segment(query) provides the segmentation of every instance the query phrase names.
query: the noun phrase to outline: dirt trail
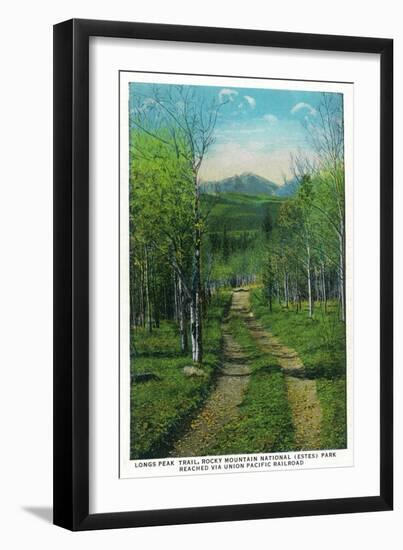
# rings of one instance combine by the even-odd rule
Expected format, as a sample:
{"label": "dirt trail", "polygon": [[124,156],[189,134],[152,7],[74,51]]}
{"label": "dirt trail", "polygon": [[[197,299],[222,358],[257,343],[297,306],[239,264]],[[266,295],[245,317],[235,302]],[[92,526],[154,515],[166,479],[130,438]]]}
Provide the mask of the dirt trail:
{"label": "dirt trail", "polygon": [[[303,365],[295,350],[285,346],[256,320],[250,308],[250,293],[246,288],[233,292],[230,312],[241,317],[245,322],[252,336],[262,351],[267,352],[276,357],[285,374],[288,398],[292,413],[295,432],[295,446],[293,450],[310,450],[320,448],[320,429],[322,413],[316,390],[316,382],[300,377]],[[231,333],[227,321],[223,325],[223,364],[215,386],[201,411],[193,421],[184,436],[176,442],[170,454],[175,457],[203,456],[204,450],[214,442],[221,428],[239,415],[239,408],[250,379],[250,371],[247,358]]]}
{"label": "dirt trail", "polygon": [[288,398],[292,412],[295,432],[295,450],[311,450],[320,448],[320,432],[322,412],[316,389],[316,381],[303,378],[298,370],[303,368],[303,364],[296,351],[282,344],[279,339],[272,335],[270,331],[263,328],[250,310],[250,292],[241,292],[239,302],[240,312],[244,317],[250,331],[260,348],[276,357],[286,376]]}
{"label": "dirt trail", "polygon": [[[216,385],[200,413],[192,422],[189,430],[182,438],[178,440],[170,454],[176,457],[185,457],[200,456],[204,454],[204,449],[212,444],[221,428],[239,415],[238,405],[241,403],[250,378],[250,372],[245,355],[229,331],[228,323],[224,322],[223,329],[223,364]],[[231,306],[231,311],[237,311],[239,299],[237,294],[233,294]]]}

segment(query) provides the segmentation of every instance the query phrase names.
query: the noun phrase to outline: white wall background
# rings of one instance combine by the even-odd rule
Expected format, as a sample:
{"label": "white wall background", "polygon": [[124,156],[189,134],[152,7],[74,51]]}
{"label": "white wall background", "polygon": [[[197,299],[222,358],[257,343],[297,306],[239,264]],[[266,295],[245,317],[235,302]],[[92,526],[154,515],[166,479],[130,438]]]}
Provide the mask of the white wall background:
{"label": "white wall background", "polygon": [[402,242],[403,226],[398,214],[403,206],[400,183],[403,175],[400,152],[403,146],[402,111],[400,99],[403,95],[403,33],[397,0],[385,0],[375,6],[364,0],[306,0],[229,2],[213,0],[194,1],[162,0],[141,3],[130,0],[60,0],[56,2],[37,0],[33,2],[15,0],[2,6],[1,43],[0,129],[1,135],[0,266],[0,354],[1,358],[0,407],[1,452],[0,457],[0,544],[5,548],[85,548],[90,544],[95,548],[192,548],[249,548],[256,543],[261,549],[278,546],[328,550],[355,545],[371,550],[387,543],[396,549],[402,539],[403,505],[401,465],[403,458],[402,401],[399,397],[403,379],[399,367],[403,356],[402,321],[403,292],[396,287],[396,423],[396,503],[395,512],[256,521],[235,523],[164,527],[74,534],[50,525],[51,496],[52,412],[51,408],[52,328],[52,24],[72,17],[263,29],[273,30],[388,37],[395,38],[396,156],[395,179],[396,245],[396,281],[403,278]]}

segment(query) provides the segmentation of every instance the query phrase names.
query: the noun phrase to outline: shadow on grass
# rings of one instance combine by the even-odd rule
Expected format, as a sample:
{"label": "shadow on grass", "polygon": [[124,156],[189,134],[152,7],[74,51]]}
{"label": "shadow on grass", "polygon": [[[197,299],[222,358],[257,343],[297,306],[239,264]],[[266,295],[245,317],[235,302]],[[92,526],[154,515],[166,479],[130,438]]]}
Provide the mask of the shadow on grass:
{"label": "shadow on grass", "polygon": [[[159,351],[155,350],[156,351],[142,351],[131,355],[131,359],[150,358],[172,358],[185,357],[188,355],[185,353],[175,352],[163,351],[165,350]],[[191,361],[190,355],[189,357],[189,361]]]}
{"label": "shadow on grass", "polygon": [[253,369],[251,374],[253,375],[260,374],[267,374],[269,375],[274,373],[283,371],[285,369],[282,369],[279,365],[273,364],[266,364],[268,365],[263,365],[255,367]]}
{"label": "shadow on grass", "polygon": [[295,378],[315,380],[318,379],[334,380],[339,379],[345,377],[345,369],[341,369],[338,365],[334,366],[317,366],[311,367],[307,366],[302,368],[294,369],[290,368],[288,369],[284,368],[283,371],[285,375],[290,376]]}

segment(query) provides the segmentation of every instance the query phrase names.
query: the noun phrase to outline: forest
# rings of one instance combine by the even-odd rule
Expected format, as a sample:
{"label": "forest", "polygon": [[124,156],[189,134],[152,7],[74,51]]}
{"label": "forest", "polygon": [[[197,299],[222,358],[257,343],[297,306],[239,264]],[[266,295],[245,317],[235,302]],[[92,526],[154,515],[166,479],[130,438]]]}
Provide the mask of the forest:
{"label": "forest", "polygon": [[346,447],[346,314],[345,203],[343,104],[334,93],[321,93],[314,120],[302,124],[310,150],[289,153],[295,187],[293,194],[285,197],[272,191],[255,195],[205,183],[199,173],[215,141],[217,124],[229,101],[207,100],[199,95],[197,86],[155,86],[145,95],[135,93],[130,118],[130,180],[129,184],[130,238],[131,458],[261,452]]}

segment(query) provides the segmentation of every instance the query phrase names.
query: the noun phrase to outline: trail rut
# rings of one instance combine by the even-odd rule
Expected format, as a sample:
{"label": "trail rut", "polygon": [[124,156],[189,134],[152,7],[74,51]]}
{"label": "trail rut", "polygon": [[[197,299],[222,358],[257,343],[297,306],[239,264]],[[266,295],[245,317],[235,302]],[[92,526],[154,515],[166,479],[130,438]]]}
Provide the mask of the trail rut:
{"label": "trail rut", "polygon": [[[185,457],[200,456],[204,454],[204,449],[214,442],[221,428],[239,415],[239,408],[250,379],[250,370],[247,363],[247,358],[229,331],[228,323],[224,322],[223,327],[223,363],[215,387],[206,402],[202,410],[192,422],[189,429],[182,438],[177,441],[171,453],[174,457]],[[231,310],[236,309],[238,300],[234,294],[231,305]]]}
{"label": "trail rut", "polygon": [[316,381],[307,379],[300,376],[303,364],[295,350],[286,346],[269,331],[261,326],[250,310],[250,292],[241,293],[240,312],[245,319],[253,337],[261,349],[275,356],[284,372],[287,388],[288,399],[292,412],[295,435],[295,450],[310,450],[320,448],[320,435],[322,412],[316,389]]}

